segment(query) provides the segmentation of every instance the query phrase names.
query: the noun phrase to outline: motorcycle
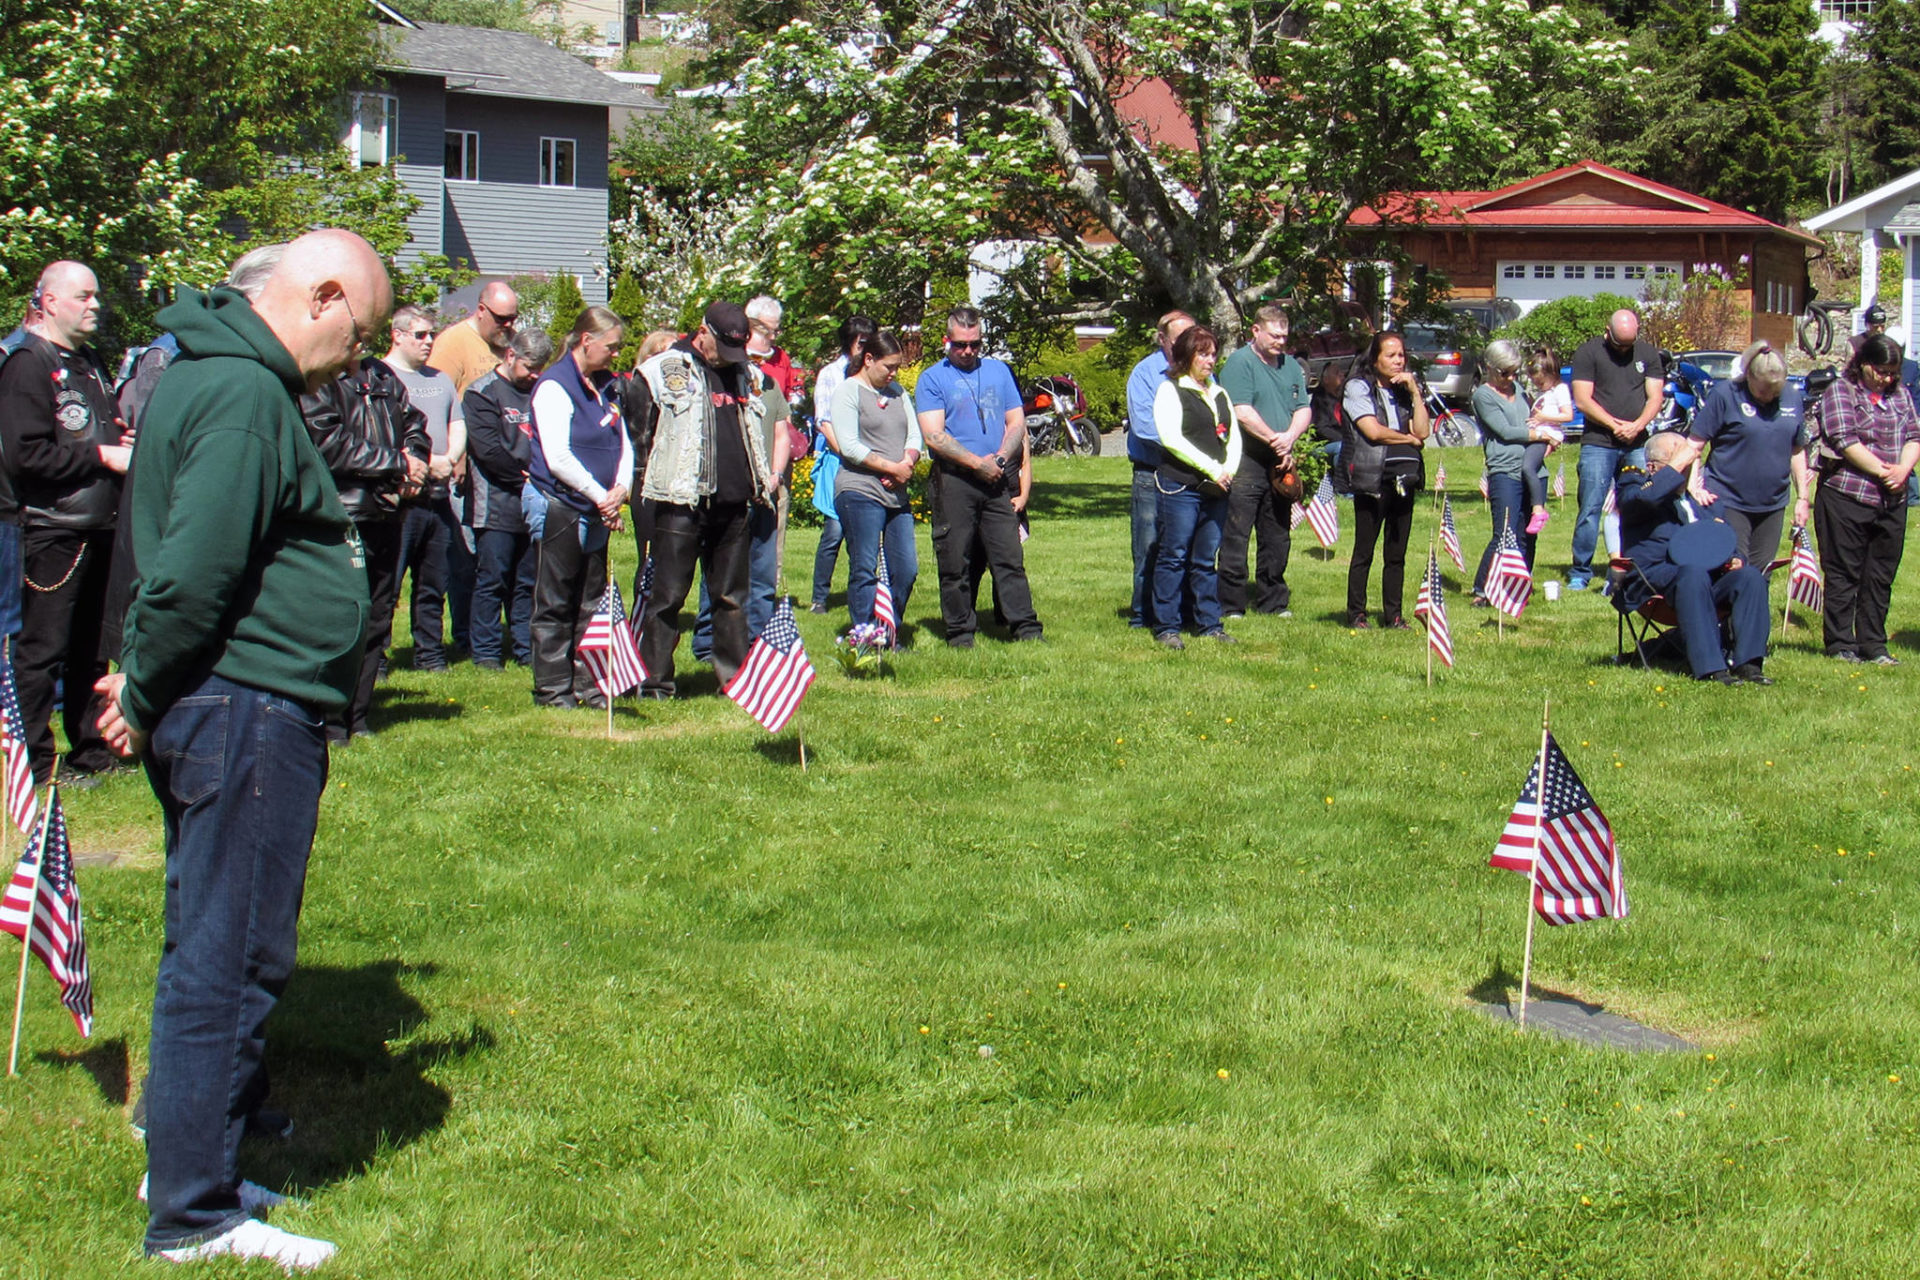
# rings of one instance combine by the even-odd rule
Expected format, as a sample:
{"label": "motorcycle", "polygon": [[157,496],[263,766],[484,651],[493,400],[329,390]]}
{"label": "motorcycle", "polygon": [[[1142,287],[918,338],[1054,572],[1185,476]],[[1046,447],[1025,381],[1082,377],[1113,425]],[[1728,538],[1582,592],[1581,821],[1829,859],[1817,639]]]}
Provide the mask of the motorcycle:
{"label": "motorcycle", "polygon": [[1024,404],[1029,445],[1036,457],[1057,451],[1098,457],[1101,447],[1101,432],[1088,414],[1085,396],[1075,380],[1065,374],[1039,378],[1027,387]]}

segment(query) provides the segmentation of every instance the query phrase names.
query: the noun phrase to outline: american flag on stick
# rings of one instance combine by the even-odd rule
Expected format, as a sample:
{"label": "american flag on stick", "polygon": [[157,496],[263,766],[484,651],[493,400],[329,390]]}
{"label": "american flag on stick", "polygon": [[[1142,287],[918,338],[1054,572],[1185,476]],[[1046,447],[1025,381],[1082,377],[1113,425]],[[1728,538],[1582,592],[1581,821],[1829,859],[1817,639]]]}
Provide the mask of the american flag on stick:
{"label": "american flag on stick", "polygon": [[1510,526],[1503,526],[1498,544],[1487,574],[1485,594],[1491,604],[1509,617],[1519,619],[1529,600],[1533,589],[1531,571]]}
{"label": "american flag on stick", "polygon": [[1824,581],[1818,559],[1804,525],[1793,529],[1791,565],[1789,581],[1789,598],[1816,613],[1823,611],[1824,593]]}
{"label": "american flag on stick", "polygon": [[1616,487],[1610,484],[1604,499],[1602,507],[1602,514],[1613,514],[1617,509],[1617,494]]}
{"label": "american flag on stick", "polygon": [[779,732],[793,715],[816,675],[806,654],[795,620],[790,596],[782,599],[760,636],[752,645],[746,659],[723,692],[770,732]]}
{"label": "american flag on stick", "polygon": [[1414,612],[1426,625],[1428,642],[1434,653],[1450,668],[1454,665],[1454,656],[1444,598],[1444,594],[1437,554],[1430,549],[1429,560],[1418,591]]}
{"label": "american flag on stick", "polygon": [[599,689],[610,699],[628,692],[644,681],[646,675],[617,585],[609,582],[578,646],[579,657],[592,674]]}
{"label": "american flag on stick", "polygon": [[1304,517],[1323,548],[1330,547],[1339,540],[1339,518],[1331,474],[1327,474],[1323,479],[1309,501],[1305,505]]}
{"label": "american flag on stick", "polygon": [[1443,501],[1440,535],[1441,544],[1459,569],[1464,572],[1466,567],[1449,495]]}
{"label": "american flag on stick", "polygon": [[[1534,907],[1540,918],[1551,926],[1629,914],[1618,847],[1609,823],[1549,732],[1542,757],[1536,759],[1488,864],[1534,877]],[[1545,762],[1545,788],[1541,784],[1541,762]],[[1537,844],[1539,855],[1537,870],[1534,855]]]}
{"label": "american flag on stick", "polygon": [[636,598],[633,612],[630,621],[630,627],[637,642],[643,629],[646,615],[654,587],[654,562],[650,553],[644,557],[642,567],[636,580]]}
{"label": "american flag on stick", "polygon": [[1437,466],[1434,479],[1434,488],[1439,491],[1445,491],[1447,484],[1446,465],[1442,460]]}
{"label": "american flag on stick", "polygon": [[10,658],[0,656],[0,767],[4,768],[5,807],[8,816],[23,833],[32,835],[38,808],[22,717]]}
{"label": "american flag on stick", "polygon": [[1490,481],[1489,474],[1484,470],[1480,475],[1478,483],[1478,490],[1484,500],[1490,501]]}
{"label": "american flag on stick", "polygon": [[82,1036],[90,1036],[93,1020],[93,1000],[80,900],[64,816],[56,790],[51,797],[45,823],[33,833],[0,903],[0,930],[24,940],[33,954],[41,959],[60,989],[62,1002],[72,1015]]}
{"label": "american flag on stick", "polygon": [[890,636],[898,634],[898,618],[891,589],[884,544],[880,549],[877,567],[877,582],[873,607],[873,620],[886,628]]}
{"label": "american flag on stick", "polygon": [[1556,499],[1565,499],[1566,485],[1565,462],[1561,461],[1556,472],[1552,485],[1552,496]]}

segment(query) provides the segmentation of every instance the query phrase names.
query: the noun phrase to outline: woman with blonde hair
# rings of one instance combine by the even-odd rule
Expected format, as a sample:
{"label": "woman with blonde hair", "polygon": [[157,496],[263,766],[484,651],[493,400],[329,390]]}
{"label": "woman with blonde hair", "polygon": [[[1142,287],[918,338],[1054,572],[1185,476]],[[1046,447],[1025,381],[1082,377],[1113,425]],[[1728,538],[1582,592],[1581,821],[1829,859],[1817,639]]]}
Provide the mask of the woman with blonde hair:
{"label": "woman with blonde hair", "polygon": [[1793,526],[1802,527],[1810,516],[1812,476],[1807,457],[1808,435],[1803,388],[1789,384],[1784,358],[1764,339],[1750,345],[1741,356],[1736,377],[1715,385],[1689,425],[1687,449],[1672,464],[1678,468],[1694,467],[1691,493],[1735,529],[1738,559],[1764,570],[1778,551],[1788,499],[1796,493]]}

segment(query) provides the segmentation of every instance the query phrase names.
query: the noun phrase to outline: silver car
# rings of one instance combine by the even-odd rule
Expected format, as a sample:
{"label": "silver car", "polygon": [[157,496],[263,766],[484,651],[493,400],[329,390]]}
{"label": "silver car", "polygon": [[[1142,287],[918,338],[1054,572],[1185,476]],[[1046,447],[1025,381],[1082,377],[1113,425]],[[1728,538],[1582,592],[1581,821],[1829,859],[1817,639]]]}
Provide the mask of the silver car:
{"label": "silver car", "polygon": [[1403,328],[1409,364],[1423,375],[1432,391],[1449,402],[1464,403],[1469,399],[1478,379],[1478,367],[1485,336],[1476,323],[1463,317],[1453,325],[1410,323]]}

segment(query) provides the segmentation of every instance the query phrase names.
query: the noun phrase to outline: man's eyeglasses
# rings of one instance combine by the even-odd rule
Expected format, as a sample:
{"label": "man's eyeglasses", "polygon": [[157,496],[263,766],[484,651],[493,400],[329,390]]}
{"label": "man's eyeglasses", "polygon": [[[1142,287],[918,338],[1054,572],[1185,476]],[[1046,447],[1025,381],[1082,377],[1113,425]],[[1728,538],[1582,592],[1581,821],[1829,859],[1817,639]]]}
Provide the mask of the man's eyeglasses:
{"label": "man's eyeglasses", "polygon": [[981,349],[984,345],[982,340],[960,340],[948,339],[948,345],[950,349],[958,351],[976,351]]}
{"label": "man's eyeglasses", "polygon": [[404,336],[409,336],[417,341],[423,341],[429,339],[434,335],[432,329],[422,329],[424,330],[405,331],[401,331]]}
{"label": "man's eyeglasses", "polygon": [[353,334],[353,343],[349,354],[357,355],[362,353],[366,350],[368,342],[358,321],[356,315],[346,294],[343,290],[340,295],[343,304],[348,312]]}
{"label": "man's eyeglasses", "polygon": [[503,315],[481,304],[480,309],[486,312],[496,324],[502,327],[513,327],[517,322],[518,317],[517,312]]}

